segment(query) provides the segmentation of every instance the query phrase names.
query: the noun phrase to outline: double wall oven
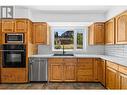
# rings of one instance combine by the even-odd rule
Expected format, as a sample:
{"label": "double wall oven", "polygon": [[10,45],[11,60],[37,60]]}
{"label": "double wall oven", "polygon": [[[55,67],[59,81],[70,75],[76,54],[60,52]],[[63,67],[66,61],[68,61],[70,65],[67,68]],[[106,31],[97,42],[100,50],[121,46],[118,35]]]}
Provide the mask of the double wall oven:
{"label": "double wall oven", "polygon": [[2,61],[2,67],[5,68],[22,68],[26,67],[26,45],[24,43],[24,34],[5,34],[5,43],[7,44],[3,44],[2,49],[2,58],[3,56]]}

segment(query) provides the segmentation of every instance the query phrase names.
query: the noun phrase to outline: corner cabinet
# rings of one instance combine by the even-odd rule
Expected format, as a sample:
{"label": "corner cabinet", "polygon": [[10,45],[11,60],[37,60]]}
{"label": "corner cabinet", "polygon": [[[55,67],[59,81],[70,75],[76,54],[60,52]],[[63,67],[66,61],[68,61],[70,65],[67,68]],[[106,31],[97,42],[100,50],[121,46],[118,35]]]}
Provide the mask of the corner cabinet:
{"label": "corner cabinet", "polygon": [[115,44],[115,19],[114,18],[110,20],[106,22],[105,23],[105,44]]}
{"label": "corner cabinet", "polygon": [[90,46],[91,45],[97,45],[104,44],[104,23],[102,22],[97,22],[95,23],[90,26],[89,26],[88,30],[89,40],[88,38],[89,42],[88,40]]}
{"label": "corner cabinet", "polygon": [[118,69],[118,65],[115,63],[109,62],[111,61],[106,61],[106,87],[109,89],[119,89],[119,80]]}
{"label": "corner cabinet", "polygon": [[34,22],[33,25],[33,43],[36,44],[41,44],[48,45],[49,43],[49,27],[47,23],[43,22]]}
{"label": "corner cabinet", "polygon": [[116,17],[116,44],[127,44],[127,12],[125,12],[121,14],[117,16]]}

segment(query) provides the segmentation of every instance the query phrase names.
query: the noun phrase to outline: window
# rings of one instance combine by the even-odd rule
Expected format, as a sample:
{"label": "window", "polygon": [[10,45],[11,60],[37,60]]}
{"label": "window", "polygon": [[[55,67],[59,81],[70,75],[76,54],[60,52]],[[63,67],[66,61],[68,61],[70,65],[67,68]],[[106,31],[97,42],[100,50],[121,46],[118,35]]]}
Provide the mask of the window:
{"label": "window", "polygon": [[56,30],[54,30],[54,45],[55,47],[53,48],[58,49],[62,49],[64,45],[65,50],[66,49],[74,49],[74,31],[72,30],[58,29]]}
{"label": "window", "polygon": [[62,50],[63,49],[63,45],[65,50],[70,50],[68,51],[73,50],[80,50],[84,49],[84,39],[83,41],[84,35],[84,29],[66,29],[56,28],[58,29],[53,29],[53,35],[52,33],[53,37],[52,35],[53,39],[53,43],[52,46],[53,50]]}

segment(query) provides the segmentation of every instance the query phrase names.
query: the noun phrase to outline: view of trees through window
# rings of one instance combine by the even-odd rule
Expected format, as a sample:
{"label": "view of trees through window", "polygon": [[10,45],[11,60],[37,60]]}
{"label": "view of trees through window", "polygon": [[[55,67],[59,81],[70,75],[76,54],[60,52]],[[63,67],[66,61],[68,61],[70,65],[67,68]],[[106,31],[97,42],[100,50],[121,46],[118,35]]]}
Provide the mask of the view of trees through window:
{"label": "view of trees through window", "polygon": [[[62,49],[64,44],[64,48],[67,49],[75,49],[73,48],[78,49],[83,49],[83,31],[85,30],[81,29],[70,30],[68,29],[54,29],[54,49]],[[77,36],[74,36],[75,35]]]}
{"label": "view of trees through window", "polygon": [[83,49],[83,33],[77,33],[77,49]]}
{"label": "view of trees through window", "polygon": [[74,31],[72,30],[58,29],[56,31],[55,29],[54,36],[54,43],[55,49],[62,49],[63,47],[64,44],[64,48],[67,49],[74,49]]}

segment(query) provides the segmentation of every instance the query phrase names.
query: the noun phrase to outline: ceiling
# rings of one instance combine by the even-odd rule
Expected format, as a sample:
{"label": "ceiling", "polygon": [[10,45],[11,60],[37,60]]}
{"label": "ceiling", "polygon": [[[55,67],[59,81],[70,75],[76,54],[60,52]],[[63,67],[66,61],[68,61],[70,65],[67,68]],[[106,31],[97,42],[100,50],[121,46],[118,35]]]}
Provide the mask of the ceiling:
{"label": "ceiling", "polygon": [[111,6],[23,6],[23,7],[33,10],[40,11],[44,13],[48,13],[52,14],[50,13],[59,14],[63,13],[66,14],[66,13],[69,14],[74,14],[72,13],[77,14],[95,14],[93,13],[98,14],[103,14],[107,12],[111,9],[115,7]]}

